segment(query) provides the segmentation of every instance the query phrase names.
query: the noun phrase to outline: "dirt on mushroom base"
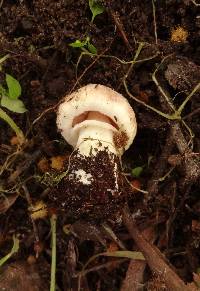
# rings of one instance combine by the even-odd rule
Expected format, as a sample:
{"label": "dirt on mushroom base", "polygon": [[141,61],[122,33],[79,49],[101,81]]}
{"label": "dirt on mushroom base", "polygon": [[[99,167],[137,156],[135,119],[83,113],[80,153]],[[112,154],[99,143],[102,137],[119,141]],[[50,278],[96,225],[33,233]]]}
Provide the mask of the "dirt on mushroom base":
{"label": "dirt on mushroom base", "polygon": [[[88,157],[81,155],[78,150],[75,150],[71,156],[69,165],[65,165],[68,167],[66,176],[61,181],[56,188],[53,189],[49,195],[50,199],[53,200],[53,207],[55,207],[59,210],[64,211],[66,217],[73,219],[78,219],[83,218],[94,222],[103,221],[107,219],[116,219],[119,214],[120,216],[119,210],[123,208],[125,202],[131,193],[131,189],[121,171],[121,166],[119,158],[114,154],[109,152],[106,150],[98,151],[97,155],[92,155]],[[116,167],[118,169],[116,177]]]}

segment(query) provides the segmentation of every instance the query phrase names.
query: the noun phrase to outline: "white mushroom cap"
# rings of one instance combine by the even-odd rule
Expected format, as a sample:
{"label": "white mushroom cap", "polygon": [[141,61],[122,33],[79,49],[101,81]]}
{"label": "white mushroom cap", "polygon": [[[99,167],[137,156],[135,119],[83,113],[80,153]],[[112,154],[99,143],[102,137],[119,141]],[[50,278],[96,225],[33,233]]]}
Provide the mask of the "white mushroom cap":
{"label": "white mushroom cap", "polygon": [[[80,89],[65,97],[63,103],[61,103],[58,109],[57,118],[57,124],[58,128],[65,139],[68,143],[74,147],[76,147],[80,129],[84,124],[84,126],[97,124],[102,124],[102,126],[108,129],[112,129],[113,132],[118,132],[124,134],[126,137],[126,142],[123,146],[123,151],[129,148],[132,143],[137,131],[137,125],[134,112],[132,108],[126,99],[120,94],[108,87],[102,85],[96,84],[88,84]],[[106,123],[102,121],[96,120],[84,120],[84,116],[87,116],[87,112],[95,111],[107,116],[112,120],[112,124]],[[78,122],[74,121],[78,120]]]}

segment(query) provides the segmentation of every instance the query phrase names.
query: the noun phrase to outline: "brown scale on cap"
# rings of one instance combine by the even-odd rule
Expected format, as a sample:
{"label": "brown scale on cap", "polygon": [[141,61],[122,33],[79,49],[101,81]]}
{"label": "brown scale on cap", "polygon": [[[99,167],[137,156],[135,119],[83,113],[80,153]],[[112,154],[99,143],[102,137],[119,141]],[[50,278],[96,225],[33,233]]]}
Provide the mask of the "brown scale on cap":
{"label": "brown scale on cap", "polygon": [[115,145],[117,149],[121,149],[125,148],[125,144],[126,146],[128,139],[128,137],[125,131],[124,133],[123,131],[121,132],[117,131],[119,132],[115,132],[113,135],[113,140]]}

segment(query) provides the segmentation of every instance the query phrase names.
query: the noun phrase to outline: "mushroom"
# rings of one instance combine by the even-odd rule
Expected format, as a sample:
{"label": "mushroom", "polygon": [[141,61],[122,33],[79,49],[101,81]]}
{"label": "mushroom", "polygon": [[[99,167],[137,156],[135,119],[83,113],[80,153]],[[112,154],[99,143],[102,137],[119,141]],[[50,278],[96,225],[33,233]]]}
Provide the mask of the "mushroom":
{"label": "mushroom", "polygon": [[67,173],[51,196],[63,209],[67,209],[74,216],[78,216],[82,215],[95,218],[108,216],[115,212],[120,206],[119,202],[123,200],[126,182],[121,172],[121,157],[125,150],[127,150],[132,143],[137,131],[137,125],[134,112],[127,100],[120,94],[106,86],[95,84],[90,84],[85,86],[65,97],[63,101],[59,106],[57,113],[57,126],[65,140],[74,148]]}

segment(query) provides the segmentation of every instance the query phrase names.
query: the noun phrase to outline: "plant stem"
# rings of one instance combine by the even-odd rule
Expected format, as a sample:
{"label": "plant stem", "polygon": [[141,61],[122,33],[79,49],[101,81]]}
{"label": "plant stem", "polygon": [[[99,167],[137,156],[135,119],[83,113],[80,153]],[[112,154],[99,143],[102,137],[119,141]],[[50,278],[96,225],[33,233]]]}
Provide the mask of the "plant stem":
{"label": "plant stem", "polygon": [[157,31],[156,15],[155,1],[156,0],[152,0],[153,15],[154,30],[155,40],[156,46],[158,44]]}
{"label": "plant stem", "polygon": [[17,136],[21,142],[22,143],[24,142],[25,138],[23,132],[21,130],[13,120],[5,111],[0,108],[0,118],[9,124],[9,125],[15,132]]}
{"label": "plant stem", "polygon": [[174,105],[171,101],[172,98],[169,95],[168,97],[169,93],[166,93],[163,89],[159,84],[156,78],[156,74],[160,68],[167,58],[168,58],[172,56],[172,54],[165,56],[162,60],[161,62],[155,70],[152,75],[152,79],[156,85],[163,96],[164,97],[171,108],[175,113],[176,116],[176,109]]}
{"label": "plant stem", "polygon": [[51,227],[51,231],[52,249],[51,267],[51,278],[50,287],[50,291],[55,291],[56,289],[56,224],[57,218],[56,214],[53,214],[50,219]]}
{"label": "plant stem", "polygon": [[186,104],[191,98],[200,88],[200,81],[194,88],[192,91],[186,98],[180,106],[177,111],[180,116]]}
{"label": "plant stem", "polygon": [[[0,64],[2,64],[5,60],[9,58],[11,56],[8,54],[6,55],[1,58],[0,59]],[[0,2],[0,6],[1,8],[1,4]]]}
{"label": "plant stem", "polygon": [[133,99],[137,102],[143,105],[149,109],[150,109],[163,117],[170,120],[177,120],[181,119],[181,117],[176,115],[177,114],[174,114],[170,115],[163,112],[149,105],[133,96],[128,89],[126,82],[126,80],[123,81],[126,92],[129,96],[129,97]]}
{"label": "plant stem", "polygon": [[0,260],[0,268],[14,253],[18,252],[19,246],[19,241],[14,235],[13,237],[13,246],[10,252],[5,256],[1,259]]}

